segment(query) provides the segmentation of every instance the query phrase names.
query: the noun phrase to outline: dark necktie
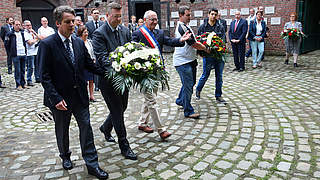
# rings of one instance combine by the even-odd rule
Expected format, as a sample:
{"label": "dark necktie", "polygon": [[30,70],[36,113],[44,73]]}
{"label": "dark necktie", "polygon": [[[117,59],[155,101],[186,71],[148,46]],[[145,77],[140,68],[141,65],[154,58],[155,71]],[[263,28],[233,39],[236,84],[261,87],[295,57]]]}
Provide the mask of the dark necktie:
{"label": "dark necktie", "polygon": [[96,30],[98,27],[98,21],[96,21],[95,24]]}
{"label": "dark necktie", "polygon": [[117,40],[118,45],[121,45],[121,43],[118,30],[116,30],[114,31],[116,42]]}
{"label": "dark necktie", "polygon": [[64,42],[66,46],[66,51],[69,58],[73,64],[75,63],[74,59],[74,55],[72,51],[71,52],[70,44],[68,43],[70,43],[69,39],[66,39]]}

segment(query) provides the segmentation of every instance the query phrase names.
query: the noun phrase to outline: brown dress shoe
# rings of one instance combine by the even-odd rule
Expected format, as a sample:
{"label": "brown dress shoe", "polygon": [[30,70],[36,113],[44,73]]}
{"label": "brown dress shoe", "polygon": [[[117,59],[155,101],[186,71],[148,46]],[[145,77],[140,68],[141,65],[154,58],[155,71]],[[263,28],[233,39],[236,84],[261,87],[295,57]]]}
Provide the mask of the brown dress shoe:
{"label": "brown dress shoe", "polygon": [[185,116],[188,118],[199,119],[200,115],[199,113],[196,113],[192,114],[188,116]]}
{"label": "brown dress shoe", "polygon": [[164,132],[160,133],[160,136],[162,140],[163,140],[171,136],[171,133],[170,133],[166,131],[162,131]]}
{"label": "brown dress shoe", "polygon": [[138,129],[147,133],[153,133],[154,131],[151,127],[147,126],[138,126]]}

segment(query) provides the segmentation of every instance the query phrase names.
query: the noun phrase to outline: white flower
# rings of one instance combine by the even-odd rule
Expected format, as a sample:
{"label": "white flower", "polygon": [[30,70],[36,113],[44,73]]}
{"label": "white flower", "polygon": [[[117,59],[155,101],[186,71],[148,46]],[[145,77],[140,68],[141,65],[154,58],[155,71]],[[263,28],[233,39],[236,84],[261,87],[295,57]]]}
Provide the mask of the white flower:
{"label": "white flower", "polygon": [[159,67],[161,62],[160,58],[157,58],[157,59],[156,63]]}
{"label": "white flower", "polygon": [[217,34],[213,31],[208,35],[207,40],[208,41],[206,41],[208,46],[210,46],[212,41],[213,36]]}
{"label": "white flower", "polygon": [[129,49],[127,50],[131,50],[130,51],[134,49],[134,48],[133,44],[129,43],[131,44],[128,44],[127,48]]}
{"label": "white flower", "polygon": [[135,69],[139,70],[139,68],[140,70],[142,66],[141,65],[139,62],[136,62],[134,65]]}
{"label": "white flower", "polygon": [[131,52],[127,51],[123,53],[123,57],[125,57],[125,58],[129,55],[131,54],[129,53]]}
{"label": "white flower", "polygon": [[118,65],[114,68],[116,72],[119,72],[121,70],[121,66],[119,65]]}
{"label": "white flower", "polygon": [[130,60],[131,59],[125,58],[121,58],[120,61],[120,65],[125,68],[126,68]]}
{"label": "white flower", "polygon": [[152,66],[152,64],[148,61],[146,61],[145,64],[146,67],[148,68]]}
{"label": "white flower", "polygon": [[123,52],[125,49],[125,47],[121,46],[119,47],[118,48],[119,52],[123,53]]}
{"label": "white flower", "polygon": [[116,72],[119,72],[121,69],[120,63],[119,65],[116,61],[113,61],[112,64],[113,69],[114,68]]}
{"label": "white flower", "polygon": [[111,54],[111,58],[117,59],[115,58],[117,58],[117,54],[113,53]]}

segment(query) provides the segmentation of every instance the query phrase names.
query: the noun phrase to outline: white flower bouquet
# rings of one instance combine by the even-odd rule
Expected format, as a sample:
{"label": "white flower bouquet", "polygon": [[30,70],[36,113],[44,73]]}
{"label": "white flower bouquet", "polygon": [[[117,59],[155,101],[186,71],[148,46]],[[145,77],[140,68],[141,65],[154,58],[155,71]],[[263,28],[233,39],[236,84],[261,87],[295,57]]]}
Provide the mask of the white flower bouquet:
{"label": "white flower bouquet", "polygon": [[109,54],[109,59],[112,63],[112,67],[106,73],[106,78],[112,81],[113,86],[117,92],[123,94],[125,90],[129,90],[131,86],[136,87],[140,86],[140,91],[144,92],[148,91],[153,92],[154,89],[158,88],[161,83],[162,89],[169,88],[168,81],[169,77],[167,72],[165,70],[160,58],[159,51],[155,49],[147,47],[142,43],[130,42],[124,45],[119,47]]}

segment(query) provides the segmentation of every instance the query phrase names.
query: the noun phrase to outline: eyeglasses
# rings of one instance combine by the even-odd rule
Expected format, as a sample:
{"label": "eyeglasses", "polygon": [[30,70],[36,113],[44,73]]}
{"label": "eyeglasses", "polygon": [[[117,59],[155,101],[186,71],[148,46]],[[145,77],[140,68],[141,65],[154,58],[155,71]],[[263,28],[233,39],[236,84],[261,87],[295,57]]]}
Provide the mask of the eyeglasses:
{"label": "eyeglasses", "polygon": [[156,18],[149,19],[148,17],[149,20],[155,22],[159,20]]}

